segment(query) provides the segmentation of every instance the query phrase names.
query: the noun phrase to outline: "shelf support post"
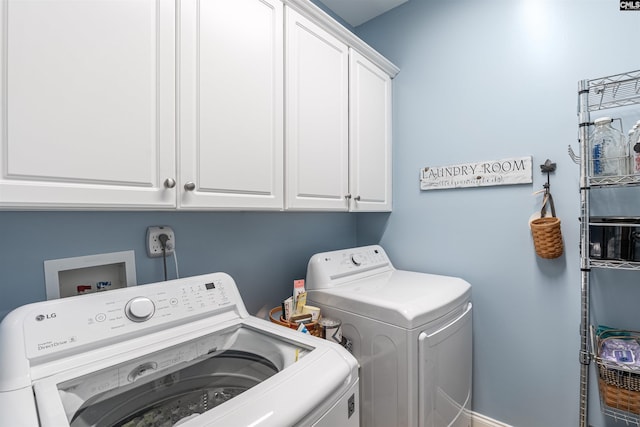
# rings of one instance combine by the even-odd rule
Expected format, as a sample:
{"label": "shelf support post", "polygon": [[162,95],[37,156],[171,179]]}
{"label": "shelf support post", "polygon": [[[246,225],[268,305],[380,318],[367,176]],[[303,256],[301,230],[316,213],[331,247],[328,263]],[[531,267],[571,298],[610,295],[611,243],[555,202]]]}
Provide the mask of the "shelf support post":
{"label": "shelf support post", "polygon": [[580,164],[580,192],[581,212],[580,230],[581,242],[580,246],[581,256],[581,310],[579,362],[580,360],[579,427],[588,427],[588,415],[589,369],[590,361],[589,342],[590,307],[589,294],[589,263],[588,259],[589,249],[589,161],[590,157],[589,148],[589,108],[588,104],[589,86],[589,80],[583,80],[579,82],[578,101],[580,155],[582,160]]}

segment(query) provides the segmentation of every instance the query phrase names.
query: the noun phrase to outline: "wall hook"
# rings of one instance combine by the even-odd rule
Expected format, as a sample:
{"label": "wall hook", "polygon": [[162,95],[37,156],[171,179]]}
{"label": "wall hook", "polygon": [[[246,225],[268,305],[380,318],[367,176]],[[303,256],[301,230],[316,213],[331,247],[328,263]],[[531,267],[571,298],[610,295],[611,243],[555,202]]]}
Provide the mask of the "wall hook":
{"label": "wall hook", "polygon": [[540,165],[541,170],[543,173],[546,172],[548,173],[553,172],[556,170],[556,163],[552,162],[548,159],[547,159],[544,164]]}
{"label": "wall hook", "polygon": [[555,172],[556,168],[556,163],[552,162],[548,159],[547,159],[544,164],[540,165],[541,171],[542,173],[546,173],[547,175],[547,181],[543,186],[545,189],[545,194],[548,194],[550,186],[550,174],[551,172]]}
{"label": "wall hook", "polygon": [[551,204],[553,217],[555,214],[555,210],[553,207],[553,200],[550,191],[550,173],[555,172],[556,168],[556,164],[547,159],[544,164],[540,165],[541,172],[547,174],[547,183],[543,184],[544,190],[544,198],[543,205],[541,211],[541,217],[544,217],[546,214],[546,203],[548,199]]}

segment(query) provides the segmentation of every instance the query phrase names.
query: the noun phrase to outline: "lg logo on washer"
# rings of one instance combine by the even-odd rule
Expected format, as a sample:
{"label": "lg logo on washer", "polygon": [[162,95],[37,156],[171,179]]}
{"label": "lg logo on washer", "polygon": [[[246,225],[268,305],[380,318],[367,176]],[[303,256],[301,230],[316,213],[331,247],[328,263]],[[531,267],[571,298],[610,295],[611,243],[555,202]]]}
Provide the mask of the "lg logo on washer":
{"label": "lg logo on washer", "polygon": [[47,314],[41,314],[37,315],[35,319],[38,321],[43,321],[47,319],[53,319],[57,317],[56,313],[51,313]]}

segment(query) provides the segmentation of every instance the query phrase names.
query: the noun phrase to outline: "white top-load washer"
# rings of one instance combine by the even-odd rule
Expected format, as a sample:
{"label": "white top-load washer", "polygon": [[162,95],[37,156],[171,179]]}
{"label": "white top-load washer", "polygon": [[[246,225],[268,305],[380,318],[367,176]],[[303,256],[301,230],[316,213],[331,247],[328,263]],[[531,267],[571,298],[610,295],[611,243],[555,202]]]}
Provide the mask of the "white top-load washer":
{"label": "white top-load washer", "polygon": [[396,270],[381,246],[375,245],[315,254],[310,260],[306,278],[307,304],[320,307],[323,317],[341,321],[343,340],[351,341],[352,350],[360,364],[361,425],[368,427],[410,426],[433,427],[467,427],[471,425],[472,345],[472,309],[470,284],[459,278]]}
{"label": "white top-load washer", "polygon": [[0,325],[0,425],[13,427],[114,426],[133,427],[278,426],[358,426],[358,362],[341,346],[248,315],[233,279],[225,273],[212,274],[31,304],[16,309],[5,317]]}

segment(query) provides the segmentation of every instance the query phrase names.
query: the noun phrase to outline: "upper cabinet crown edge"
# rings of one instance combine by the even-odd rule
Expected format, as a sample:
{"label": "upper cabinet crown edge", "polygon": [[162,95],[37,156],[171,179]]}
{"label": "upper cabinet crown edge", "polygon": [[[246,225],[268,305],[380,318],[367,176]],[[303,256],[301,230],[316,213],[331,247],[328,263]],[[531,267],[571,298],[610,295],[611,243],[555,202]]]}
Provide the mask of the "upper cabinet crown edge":
{"label": "upper cabinet crown edge", "polygon": [[314,4],[309,0],[283,0],[284,4],[295,9],[320,26],[331,33],[341,41],[358,51],[379,67],[393,79],[399,73],[400,69],[386,58],[333,18]]}

